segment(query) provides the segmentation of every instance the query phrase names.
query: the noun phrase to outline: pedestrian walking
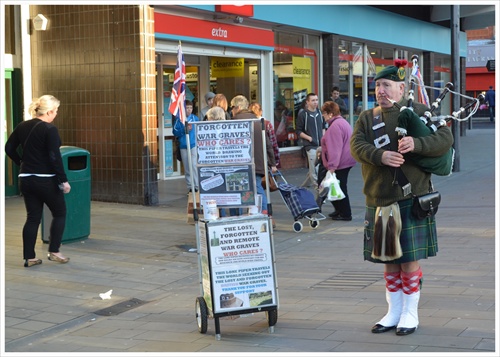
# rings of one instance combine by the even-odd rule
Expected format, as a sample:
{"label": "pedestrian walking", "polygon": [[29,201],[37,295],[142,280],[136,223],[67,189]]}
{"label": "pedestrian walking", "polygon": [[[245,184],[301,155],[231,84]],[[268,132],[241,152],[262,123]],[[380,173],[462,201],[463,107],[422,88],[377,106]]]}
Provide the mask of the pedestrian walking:
{"label": "pedestrian walking", "polygon": [[495,91],[493,88],[493,86],[490,86],[488,91],[486,93],[485,98],[485,102],[488,103],[489,112],[490,116],[490,121],[493,122],[494,122],[495,118]]}
{"label": "pedestrian walking", "polygon": [[326,101],[321,108],[322,113],[328,125],[326,132],[321,141],[321,160],[322,164],[325,169],[322,176],[318,169],[318,186],[325,176],[327,171],[335,175],[339,181],[340,187],[345,195],[343,199],[331,202],[335,210],[329,215],[333,220],[352,221],[351,207],[347,188],[348,176],[351,169],[356,163],[350,152],[350,141],[352,134],[352,128],[348,122],[340,115],[340,109],[336,102],[330,101]]}
{"label": "pedestrian walking", "polygon": [[[60,151],[61,141],[57,127],[52,124],[58,112],[60,101],[52,95],[44,95],[32,101],[29,107],[29,112],[33,119],[21,122],[16,127],[7,140],[5,147],[6,153],[20,169],[20,188],[25,204],[27,216],[22,233],[24,266],[29,267],[41,264],[43,260],[36,258],[35,246],[39,227],[42,217],[44,203],[52,213],[52,221],[50,227],[50,240],[48,250],[48,260],[66,264],[70,259],[62,255],[60,248],[66,222],[66,206],[64,194],[69,193],[71,189],[64,168]],[[18,148],[22,148],[22,156],[18,152]]]}

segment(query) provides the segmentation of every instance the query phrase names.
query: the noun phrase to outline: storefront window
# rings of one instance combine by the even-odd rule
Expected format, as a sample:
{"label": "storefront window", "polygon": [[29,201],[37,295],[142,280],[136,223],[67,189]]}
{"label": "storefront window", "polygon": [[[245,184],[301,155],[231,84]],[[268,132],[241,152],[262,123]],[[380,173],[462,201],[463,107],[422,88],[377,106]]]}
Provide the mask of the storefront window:
{"label": "storefront window", "polygon": [[[443,55],[435,54],[434,80],[434,84],[425,84],[428,85],[434,86],[432,87],[443,89],[446,84],[451,81],[451,57],[447,55]],[[435,114],[448,114],[452,112],[451,108],[452,101],[450,100],[451,96],[449,96],[447,100],[442,101],[438,110],[436,110]],[[442,91],[435,89],[433,94],[436,99]]]}
{"label": "storefront window", "polygon": [[[413,52],[403,49],[396,49],[373,44],[365,44],[357,42],[344,40],[340,40],[338,49],[339,59],[339,84],[341,92],[341,97],[346,102],[349,112],[346,117],[353,125],[362,110],[370,109],[377,105],[375,95],[375,83],[373,79],[378,72],[387,66],[393,65],[396,58],[405,59],[408,61],[407,73],[407,83],[408,85],[412,66],[411,59]],[[442,88],[442,82],[446,83],[445,78],[449,77],[449,59],[444,56],[436,67],[436,81]],[[421,53],[417,53],[421,59]],[[422,69],[422,63],[419,64]],[[366,83],[364,80],[366,75]]]}
{"label": "storefront window", "polygon": [[353,117],[353,123],[358,117],[362,107],[363,81],[363,47],[360,43],[341,40],[339,46],[339,62],[340,70],[339,77],[340,97],[344,100],[347,105],[349,114],[348,113],[345,118],[349,120],[352,112]]}
{"label": "storefront window", "polygon": [[290,147],[297,146],[297,136],[295,132],[297,114],[307,94],[312,92],[318,94],[317,73],[318,60],[317,55],[319,47],[319,37],[310,35],[276,32],[275,39],[276,44],[273,56],[274,125],[279,147]]}
{"label": "storefront window", "polygon": [[250,103],[254,101],[261,102],[259,90],[259,65],[260,61],[256,59],[224,57],[209,57],[210,69],[210,90],[216,94],[221,93],[226,97],[229,105],[232,98],[240,94],[244,95],[248,99]]}

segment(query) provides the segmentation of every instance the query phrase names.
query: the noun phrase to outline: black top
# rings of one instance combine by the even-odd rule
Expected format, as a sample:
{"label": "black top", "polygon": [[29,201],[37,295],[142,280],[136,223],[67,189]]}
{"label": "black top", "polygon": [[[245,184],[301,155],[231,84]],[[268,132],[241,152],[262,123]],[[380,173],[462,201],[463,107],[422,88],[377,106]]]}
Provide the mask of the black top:
{"label": "black top", "polygon": [[324,119],[318,107],[314,113],[306,109],[300,110],[297,116],[296,127],[296,134],[300,139],[300,133],[304,132],[306,134],[312,137],[312,141],[302,140],[304,148],[308,151],[312,149],[316,149],[317,147],[321,146],[321,140],[323,136],[323,129],[326,129],[326,124]]}
{"label": "black top", "polygon": [[[253,123],[254,157],[253,157],[255,165],[255,173],[259,175],[264,176],[266,171],[264,164],[264,154],[263,150],[265,145],[267,155],[268,167],[276,166],[273,148],[271,142],[269,138],[269,134],[265,130],[265,143],[263,143],[262,138],[262,125],[260,121],[254,121]],[[233,120],[248,119],[257,119],[256,115],[252,112],[248,110],[242,110],[233,117]]]}
{"label": "black top", "polygon": [[[64,168],[60,151],[61,141],[57,127],[51,124],[36,118],[31,120],[21,122],[14,130],[7,140],[5,147],[6,154],[11,158],[16,165],[20,166],[20,173],[27,174],[54,174],[60,183],[67,182],[67,178]],[[21,146],[23,154],[20,156],[17,150]]]}

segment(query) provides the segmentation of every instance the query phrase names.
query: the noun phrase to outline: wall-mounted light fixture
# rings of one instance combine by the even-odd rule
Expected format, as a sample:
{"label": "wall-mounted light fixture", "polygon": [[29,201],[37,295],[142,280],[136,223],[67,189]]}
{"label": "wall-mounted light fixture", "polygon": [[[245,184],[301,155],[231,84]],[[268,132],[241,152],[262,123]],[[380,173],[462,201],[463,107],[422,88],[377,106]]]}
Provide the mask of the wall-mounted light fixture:
{"label": "wall-mounted light fixture", "polygon": [[244,21],[244,17],[240,16],[221,16],[217,14],[216,13],[213,17],[214,20],[217,21],[221,21],[225,22],[228,20],[232,19],[232,22],[236,24],[242,24]]}
{"label": "wall-mounted light fixture", "polygon": [[45,31],[47,28],[48,24],[48,20],[44,15],[40,14],[38,14],[33,20],[33,25],[35,30],[40,31]]}

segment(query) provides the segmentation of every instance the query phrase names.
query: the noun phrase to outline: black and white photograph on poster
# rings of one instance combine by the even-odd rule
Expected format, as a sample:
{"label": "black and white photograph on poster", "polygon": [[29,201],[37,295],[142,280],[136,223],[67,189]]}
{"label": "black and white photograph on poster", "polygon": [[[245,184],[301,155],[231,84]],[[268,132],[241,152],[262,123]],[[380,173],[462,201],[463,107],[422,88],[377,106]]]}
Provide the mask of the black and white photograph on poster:
{"label": "black and white photograph on poster", "polygon": [[307,96],[307,88],[304,88],[304,89],[297,91],[293,93],[294,99],[294,111],[296,114],[300,110],[303,103]]}
{"label": "black and white photograph on poster", "polygon": [[212,276],[213,301],[218,312],[239,308],[249,308],[265,306],[276,304],[276,294],[274,284],[274,276],[269,225],[269,220],[265,218],[256,218],[248,220],[244,220],[230,224],[208,225],[206,233],[210,248],[210,257]]}
{"label": "black and white photograph on poster", "polygon": [[238,166],[221,166],[199,167],[198,171],[200,187],[200,201],[213,200],[217,200],[217,206],[254,205],[255,201],[254,189],[255,187],[255,177],[253,165],[240,165]]}
{"label": "black and white photograph on poster", "polygon": [[253,126],[252,121],[239,120],[232,122],[226,121],[206,122],[196,125],[196,143],[198,154],[198,165],[238,164],[252,163],[252,140]]}

